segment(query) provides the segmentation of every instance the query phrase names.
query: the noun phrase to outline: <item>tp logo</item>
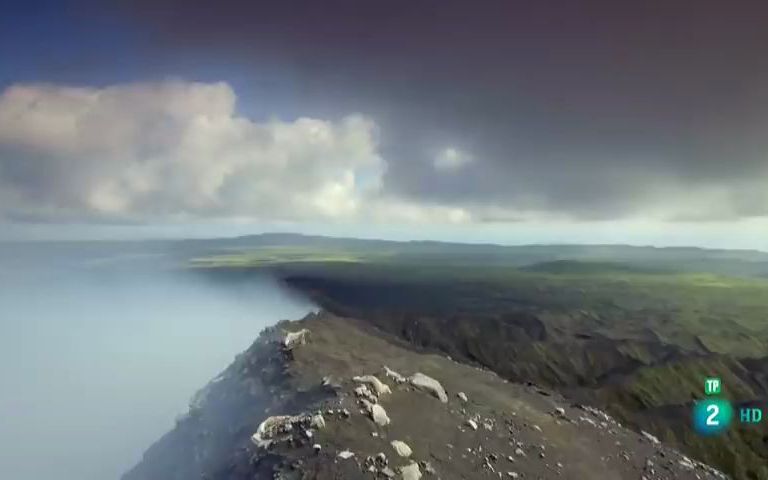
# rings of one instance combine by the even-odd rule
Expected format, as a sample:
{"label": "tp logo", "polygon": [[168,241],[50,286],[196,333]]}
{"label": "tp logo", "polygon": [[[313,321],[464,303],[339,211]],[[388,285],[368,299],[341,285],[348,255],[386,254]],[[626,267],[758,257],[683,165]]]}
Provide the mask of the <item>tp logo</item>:
{"label": "tp logo", "polygon": [[721,393],[721,382],[719,378],[714,377],[705,379],[705,395],[716,395]]}

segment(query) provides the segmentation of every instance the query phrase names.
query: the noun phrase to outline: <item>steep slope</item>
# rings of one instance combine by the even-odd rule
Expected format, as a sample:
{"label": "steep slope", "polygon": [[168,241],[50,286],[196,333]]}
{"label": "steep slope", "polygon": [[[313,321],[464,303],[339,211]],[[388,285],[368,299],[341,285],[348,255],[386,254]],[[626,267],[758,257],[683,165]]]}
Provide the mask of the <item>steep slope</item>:
{"label": "steep slope", "polygon": [[297,322],[284,322],[268,330],[227,369],[194,397],[188,413],[178,421],[176,427],[148,450],[139,464],[124,476],[123,480],[298,478],[395,478],[417,479],[422,476],[447,479],[476,478],[654,479],[669,478],[691,479],[723,478],[722,474],[661,445],[654,437],[630,432],[599,410],[569,403],[560,396],[531,385],[511,384],[491,372],[458,363],[444,356],[415,351],[404,342],[375,329],[368,323],[320,312]]}
{"label": "steep slope", "polygon": [[764,319],[768,308],[768,283],[701,275],[690,277],[631,275],[511,275],[507,278],[492,277],[493,273],[442,269],[439,274],[423,269],[386,270],[376,266],[358,266],[354,269],[336,267],[312,270],[284,267],[281,273],[289,284],[311,296],[320,305],[340,315],[358,317],[419,347],[489,368],[508,380],[546,385],[583,402],[597,405],[636,430],[647,430],[698,459],[717,466],[739,480],[768,479],[768,423],[751,426],[735,425],[726,436],[703,439],[692,431],[690,413],[693,402],[702,396],[702,380],[710,375],[723,378],[726,396],[738,406],[763,404],[768,400],[768,333]]}

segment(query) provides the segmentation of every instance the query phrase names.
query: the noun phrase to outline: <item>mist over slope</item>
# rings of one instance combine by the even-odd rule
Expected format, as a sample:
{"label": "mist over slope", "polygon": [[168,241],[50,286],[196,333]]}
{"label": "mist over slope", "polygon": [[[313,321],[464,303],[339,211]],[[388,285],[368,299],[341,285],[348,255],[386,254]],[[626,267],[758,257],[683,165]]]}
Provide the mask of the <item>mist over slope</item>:
{"label": "mist over slope", "polygon": [[40,245],[22,248],[0,244],[0,362],[2,427],[0,431],[0,478],[16,480],[60,479],[65,480],[113,480],[137,460],[146,445],[173,425],[174,418],[185,409],[189,398],[196,389],[227,365],[263,328],[283,318],[294,318],[308,312],[310,304],[280,288],[266,276],[256,276],[242,282],[223,284],[210,281],[186,270],[162,268],[171,263],[168,256],[135,243],[130,249],[118,244]]}

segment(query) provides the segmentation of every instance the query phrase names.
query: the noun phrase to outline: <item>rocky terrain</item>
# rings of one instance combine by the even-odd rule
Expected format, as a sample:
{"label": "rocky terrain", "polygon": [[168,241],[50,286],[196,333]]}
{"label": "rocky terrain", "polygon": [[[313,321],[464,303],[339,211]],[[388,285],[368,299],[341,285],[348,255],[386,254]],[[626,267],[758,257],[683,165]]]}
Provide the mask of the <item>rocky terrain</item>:
{"label": "rocky terrain", "polygon": [[178,419],[175,428],[148,449],[141,461],[122,480],[255,479],[421,478],[464,479],[474,478],[659,479],[712,479],[726,476],[660,443],[652,434],[627,430],[601,410],[572,402],[536,385],[511,383],[486,370],[459,363],[445,356],[417,351],[397,337],[381,332],[369,323],[319,312],[297,322],[282,322],[262,333],[253,345],[191,400],[189,411]]}

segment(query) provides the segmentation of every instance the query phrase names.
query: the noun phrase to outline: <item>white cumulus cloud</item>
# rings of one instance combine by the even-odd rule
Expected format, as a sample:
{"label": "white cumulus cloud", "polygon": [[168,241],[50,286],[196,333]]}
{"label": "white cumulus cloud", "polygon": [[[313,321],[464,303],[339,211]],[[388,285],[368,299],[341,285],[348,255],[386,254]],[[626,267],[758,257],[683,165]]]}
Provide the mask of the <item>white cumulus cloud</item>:
{"label": "white cumulus cloud", "polygon": [[358,215],[367,197],[375,193],[386,165],[377,152],[375,123],[369,118],[354,114],[337,121],[310,118],[256,122],[237,113],[235,92],[225,83],[208,84],[171,81],[152,84],[121,85],[102,88],[67,87],[52,85],[14,85],[3,92],[0,101],[0,216],[42,220],[55,219],[101,219],[114,221],[196,217],[242,217],[288,219],[348,217]]}

